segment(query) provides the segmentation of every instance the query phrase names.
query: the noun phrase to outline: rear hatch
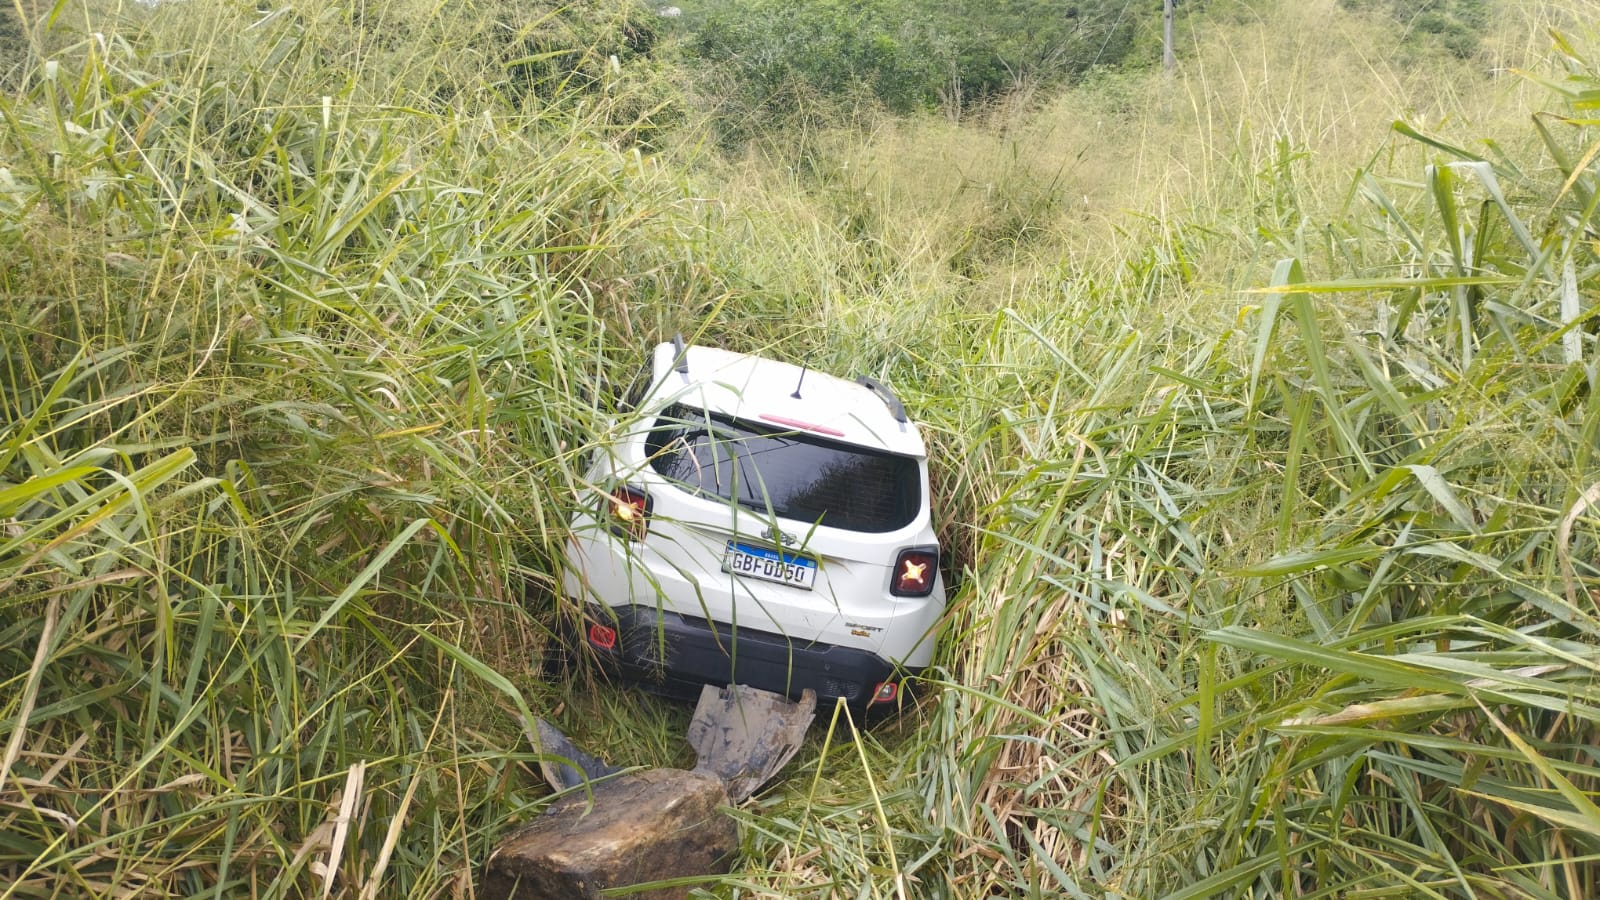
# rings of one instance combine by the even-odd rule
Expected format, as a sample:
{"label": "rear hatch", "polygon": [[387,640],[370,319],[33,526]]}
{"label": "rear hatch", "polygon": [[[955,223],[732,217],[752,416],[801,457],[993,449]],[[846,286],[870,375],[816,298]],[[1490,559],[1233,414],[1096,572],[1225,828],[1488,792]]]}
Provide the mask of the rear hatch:
{"label": "rear hatch", "polygon": [[[700,609],[676,608],[679,613],[787,635],[796,640],[814,640],[826,634],[834,641],[859,614],[882,614],[895,549],[919,531],[924,483],[920,459],[831,440],[816,434],[752,423],[675,404],[660,413],[641,440],[654,498],[650,550],[701,584]],[[856,646],[877,649],[881,635],[856,633]]]}

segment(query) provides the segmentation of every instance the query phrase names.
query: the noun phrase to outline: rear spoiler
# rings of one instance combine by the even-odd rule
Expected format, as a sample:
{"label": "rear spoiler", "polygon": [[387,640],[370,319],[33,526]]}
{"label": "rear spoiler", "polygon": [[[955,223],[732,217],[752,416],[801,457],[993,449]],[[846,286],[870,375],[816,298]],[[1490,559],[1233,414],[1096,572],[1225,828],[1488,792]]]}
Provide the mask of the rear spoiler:
{"label": "rear spoiler", "polygon": [[674,370],[685,377],[687,383],[689,372],[687,357],[687,348],[681,333],[673,334],[671,341],[675,356],[673,366]]}
{"label": "rear spoiler", "polygon": [[862,376],[857,379],[857,383],[869,389],[883,401],[897,422],[908,423],[908,416],[902,403],[895,393],[882,383],[868,376]]}

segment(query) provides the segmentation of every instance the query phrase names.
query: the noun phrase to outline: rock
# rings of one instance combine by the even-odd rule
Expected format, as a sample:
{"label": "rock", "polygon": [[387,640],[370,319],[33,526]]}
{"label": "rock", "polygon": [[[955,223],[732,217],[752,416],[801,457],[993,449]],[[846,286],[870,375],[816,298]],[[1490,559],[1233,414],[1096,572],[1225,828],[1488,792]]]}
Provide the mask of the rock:
{"label": "rock", "polygon": [[[578,790],[556,801],[545,813],[501,842],[487,862],[478,897],[488,900],[565,900],[600,897],[600,890],[674,878],[727,872],[738,841],[737,825],[720,808],[730,801],[721,780],[712,774],[671,769],[655,769],[620,775],[595,784],[592,795]],[[627,895],[640,900],[669,900],[688,897],[689,886],[645,891]]]}
{"label": "rock", "polygon": [[[705,686],[689,728],[689,739],[699,758],[695,770],[661,769],[627,773],[578,748],[550,723],[538,718],[533,724],[543,774],[556,791],[570,791],[530,824],[503,840],[487,861],[478,896],[490,900],[537,900],[598,897],[603,890],[678,878],[692,879],[728,871],[738,841],[737,824],[720,809],[745,800],[781,769],[798,750],[815,715],[815,693],[806,689],[800,701],[745,686],[719,687]],[[645,890],[627,896],[658,900],[687,897],[690,886]],[[577,789],[593,783],[593,795]]]}

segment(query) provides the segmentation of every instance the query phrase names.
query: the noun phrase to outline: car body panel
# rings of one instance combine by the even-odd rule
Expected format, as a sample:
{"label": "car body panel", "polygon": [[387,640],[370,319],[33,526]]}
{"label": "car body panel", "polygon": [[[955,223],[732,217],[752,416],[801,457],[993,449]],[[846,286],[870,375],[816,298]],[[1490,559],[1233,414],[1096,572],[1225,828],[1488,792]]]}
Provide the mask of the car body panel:
{"label": "car body panel", "polygon": [[[936,627],[944,611],[944,586],[935,572],[932,592],[926,597],[894,597],[889,586],[900,551],[938,547],[928,508],[926,448],[914,425],[896,419],[883,399],[862,385],[810,371],[800,383],[801,367],[709,348],[661,344],[653,351],[650,384],[637,408],[618,423],[618,439],[607,442],[588,473],[593,491],[573,518],[563,582],[567,595],[589,602],[598,618],[628,607],[633,624],[640,620],[636,610],[653,608],[707,628],[703,645],[720,647],[711,622],[816,654],[836,646],[842,652],[868,654],[888,666],[919,670],[931,662]],[[676,405],[824,444],[915,459],[919,499],[909,521],[885,531],[861,531],[788,518],[713,495],[701,494],[653,468],[647,443],[663,412]],[[729,542],[810,559],[817,565],[811,589],[731,573],[725,566]],[[649,495],[648,531],[642,541],[618,530],[609,511],[610,491],[622,485]],[[805,429],[772,422],[773,418],[806,424]],[[803,400],[791,397],[798,384]]]}

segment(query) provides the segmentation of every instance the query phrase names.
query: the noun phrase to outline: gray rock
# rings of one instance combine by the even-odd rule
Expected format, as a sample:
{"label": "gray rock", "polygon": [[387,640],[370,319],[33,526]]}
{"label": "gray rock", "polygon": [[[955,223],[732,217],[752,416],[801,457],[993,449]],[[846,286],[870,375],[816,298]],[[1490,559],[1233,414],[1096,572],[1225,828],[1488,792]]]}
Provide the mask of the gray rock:
{"label": "gray rock", "polygon": [[[486,864],[478,896],[484,900],[562,900],[598,898],[600,890],[662,880],[727,872],[738,841],[737,824],[719,808],[730,803],[721,779],[712,774],[671,769],[655,769],[619,775],[594,784],[592,794],[581,789],[557,800],[545,813],[501,842]],[[627,896],[644,900],[687,898],[690,886],[649,890]]]}
{"label": "gray rock", "polygon": [[[601,890],[680,878],[689,879],[727,872],[738,843],[737,825],[721,808],[745,801],[796,754],[815,715],[815,695],[807,689],[799,702],[746,686],[704,687],[687,735],[699,758],[695,770],[660,769],[627,773],[583,751],[543,718],[533,722],[543,776],[557,791],[569,791],[532,823],[504,839],[488,859],[478,895],[489,900],[561,900],[598,897]],[[692,886],[657,888],[628,895],[651,900],[686,897]],[[579,788],[592,784],[592,794]]]}

